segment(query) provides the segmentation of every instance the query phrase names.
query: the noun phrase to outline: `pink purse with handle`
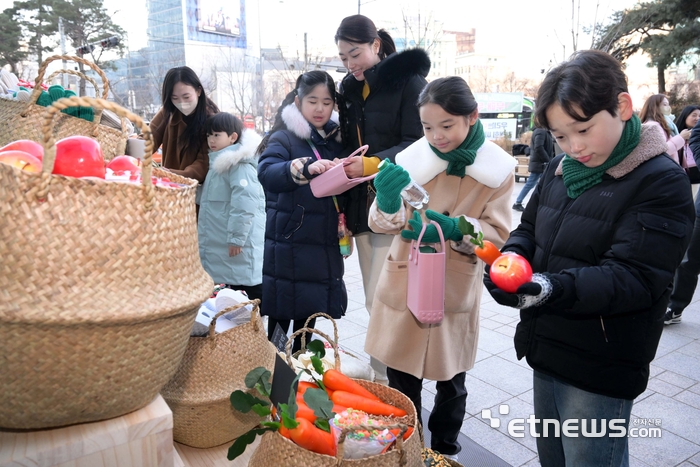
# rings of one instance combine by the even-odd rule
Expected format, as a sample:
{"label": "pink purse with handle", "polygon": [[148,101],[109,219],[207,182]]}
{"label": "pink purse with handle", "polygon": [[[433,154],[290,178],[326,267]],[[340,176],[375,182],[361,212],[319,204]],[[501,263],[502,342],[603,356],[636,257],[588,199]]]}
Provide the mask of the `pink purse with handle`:
{"label": "pink purse with handle", "polygon": [[376,174],[369,176],[349,179],[345,173],[344,166],[350,164],[350,158],[359,154],[361,158],[368,149],[368,145],[364,145],[359,148],[344,160],[342,164],[337,165],[311,180],[310,187],[313,194],[316,198],[338,195],[359,184],[374,178]]}
{"label": "pink purse with handle", "polygon": [[429,222],[436,226],[440,239],[440,252],[426,253],[420,252],[420,243],[428,225],[424,223],[418,239],[412,241],[408,261],[408,281],[407,306],[418,321],[425,324],[436,324],[441,322],[444,316],[445,282],[446,265],[445,242],[441,227],[434,221]]}

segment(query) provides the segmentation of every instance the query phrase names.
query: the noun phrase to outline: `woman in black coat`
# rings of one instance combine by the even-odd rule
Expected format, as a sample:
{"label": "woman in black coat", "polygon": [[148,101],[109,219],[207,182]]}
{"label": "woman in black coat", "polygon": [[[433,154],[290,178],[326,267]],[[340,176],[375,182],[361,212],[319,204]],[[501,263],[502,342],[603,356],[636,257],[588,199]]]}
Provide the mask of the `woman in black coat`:
{"label": "woman in black coat", "polygon": [[[342,81],[339,91],[343,99],[339,100],[340,122],[346,147],[345,156],[365,144],[370,146],[364,158],[359,158],[345,170],[351,178],[376,173],[378,165],[384,158],[394,162],[396,154],[424,135],[416,103],[420,92],[427,83],[425,78],[430,70],[430,60],[423,49],[411,49],[397,54],[395,45],[390,35],[383,29],[378,30],[370,19],[361,15],[353,15],[342,20],[335,37],[341,59],[350,72]],[[374,198],[374,189],[371,183],[362,183],[347,192],[347,203],[345,207],[348,228],[352,232],[356,242],[365,293],[365,306],[370,313],[376,284],[393,236],[373,233],[368,226],[368,212]],[[385,366],[373,359],[372,364],[379,380],[385,380]]]}

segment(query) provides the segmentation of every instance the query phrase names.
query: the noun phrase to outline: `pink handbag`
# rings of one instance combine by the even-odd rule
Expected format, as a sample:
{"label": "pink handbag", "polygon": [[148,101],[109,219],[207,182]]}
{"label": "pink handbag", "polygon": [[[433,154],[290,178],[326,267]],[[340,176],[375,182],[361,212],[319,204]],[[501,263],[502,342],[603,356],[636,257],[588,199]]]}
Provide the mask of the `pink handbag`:
{"label": "pink handbag", "polygon": [[311,190],[314,196],[318,198],[330,196],[338,195],[363,182],[373,179],[376,175],[350,179],[346,175],[343,167],[348,164],[351,157],[358,155],[362,157],[368,148],[368,145],[364,145],[351,154],[348,158],[344,159],[343,164],[339,164],[328,170],[322,174],[312,179],[310,183]]}
{"label": "pink handbag", "polygon": [[436,324],[442,321],[444,314],[446,259],[445,248],[445,242],[441,228],[435,221],[430,221],[436,227],[440,238],[440,251],[433,253],[420,253],[420,244],[428,224],[424,223],[418,239],[412,241],[408,261],[408,281],[407,306],[418,321],[425,324]]}

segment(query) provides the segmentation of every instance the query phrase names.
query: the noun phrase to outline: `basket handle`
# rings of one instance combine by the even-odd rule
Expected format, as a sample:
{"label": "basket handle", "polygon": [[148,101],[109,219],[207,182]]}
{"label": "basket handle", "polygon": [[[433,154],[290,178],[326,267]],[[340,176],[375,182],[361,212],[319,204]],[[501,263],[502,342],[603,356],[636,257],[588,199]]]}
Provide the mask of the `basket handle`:
{"label": "basket handle", "polygon": [[[326,318],[331,321],[334,329],[334,342],[338,345],[339,340],[337,324],[335,320],[329,315],[325,313],[320,312],[314,314],[307,318],[305,323],[304,328],[308,327],[311,320],[317,317],[322,317]],[[303,333],[301,337],[301,348],[303,352],[306,348],[306,333]]]}
{"label": "basket handle", "polygon": [[286,344],[285,351],[288,363],[291,368],[294,368],[291,351],[292,345],[295,338],[299,335],[303,333],[315,333],[319,335],[328,341],[331,345],[334,351],[335,355],[335,369],[340,371],[340,359],[337,344],[337,342],[333,341],[330,337],[321,331],[313,328],[304,327],[294,332],[290,337]]}
{"label": "basket handle", "polygon": [[208,337],[213,338],[215,334],[216,320],[221,316],[225,314],[238,309],[252,304],[253,308],[251,315],[250,321],[253,325],[256,332],[259,330],[259,323],[260,319],[259,310],[260,299],[253,299],[255,300],[246,301],[226,308],[218,312],[212,319],[209,326],[209,332]]}
{"label": "basket handle", "polygon": [[72,96],[74,97],[60,99],[47,108],[42,126],[44,152],[43,165],[41,174],[42,180],[40,188],[36,194],[37,199],[43,199],[47,196],[52,173],[54,166],[56,152],[53,132],[54,118],[60,111],[70,107],[93,107],[110,110],[120,116],[133,122],[140,128],[145,139],[145,152],[142,165],[142,184],[146,199],[145,210],[151,210],[155,204],[154,189],[151,180],[152,167],[153,139],[149,126],[138,116],[112,102],[95,98]]}
{"label": "basket handle", "polygon": [[363,425],[361,424],[343,428],[338,439],[338,447],[336,457],[338,464],[336,465],[341,465],[344,453],[344,443],[347,434],[353,432],[361,430],[370,431],[388,429],[399,429],[400,431],[399,435],[396,439],[396,448],[400,454],[399,465],[404,466],[407,464],[407,459],[406,452],[404,448],[404,442],[403,437],[408,429],[408,425],[401,423],[396,424],[386,425]]}
{"label": "basket handle", "polygon": [[[39,83],[42,83],[49,63],[53,61],[60,60],[73,61],[87,66],[95,71],[101,78],[103,85],[103,97],[105,92],[108,92],[109,81],[105,74],[98,66],[91,62],[80,57],[67,55],[55,55],[45,59],[41,64],[35,81],[35,85],[28,104],[21,117],[26,117],[32,105],[36,104],[36,102],[41,94],[42,89]],[[101,112],[99,112],[95,117],[94,121],[98,123],[100,122]]]}
{"label": "basket handle", "polygon": [[[87,81],[94,87],[96,95],[100,92],[99,87],[96,81],[92,78],[78,71],[73,70],[69,69],[59,69],[48,76],[45,81],[49,83],[55,78],[59,75],[64,74],[68,74],[76,76]],[[108,99],[108,89],[104,87],[101,99]]]}

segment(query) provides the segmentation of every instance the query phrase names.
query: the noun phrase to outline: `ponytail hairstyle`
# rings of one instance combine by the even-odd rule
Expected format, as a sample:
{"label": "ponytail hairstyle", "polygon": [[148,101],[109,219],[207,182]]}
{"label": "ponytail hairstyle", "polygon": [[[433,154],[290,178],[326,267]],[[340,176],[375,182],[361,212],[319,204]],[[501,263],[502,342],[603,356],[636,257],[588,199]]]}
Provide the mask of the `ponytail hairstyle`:
{"label": "ponytail hairstyle", "polygon": [[335,104],[337,97],[335,83],[332,78],[327,72],[319,70],[312,70],[303,74],[298,77],[295,85],[295,89],[288,93],[278,108],[272,128],[268,132],[262,140],[256,151],[257,155],[261,155],[266,148],[270,138],[275,132],[287,128],[282,118],[282,112],[286,107],[295,103],[295,98],[299,97],[299,102],[318,85],[324,85],[326,86],[333,101]]}
{"label": "ponytail hairstyle", "polygon": [[418,97],[417,106],[420,107],[430,103],[438,105],[446,112],[451,115],[469,117],[478,107],[477,101],[467,83],[464,79],[458,76],[449,76],[451,77],[440,78],[432,81],[425,86]]}
{"label": "ponytail hairstyle", "polygon": [[668,97],[663,94],[656,94],[649,97],[644,104],[639,116],[642,123],[649,121],[655,121],[660,124],[665,134],[667,141],[671,136],[671,131],[667,122],[661,110],[662,101]]}
{"label": "ponytail hairstyle", "polygon": [[372,44],[377,39],[381,40],[378,55],[381,60],[396,52],[396,47],[394,41],[387,31],[383,29],[377,30],[376,25],[367,17],[359,14],[344,18],[337,30],[335,37],[336,44],[341,40],[354,43],[363,44],[367,43]]}
{"label": "ponytail hairstyle", "polygon": [[172,102],[171,99],[174,87],[177,83],[182,83],[186,85],[192,86],[195,90],[200,92],[195,110],[188,118],[190,120],[185,130],[178,138],[178,143],[182,148],[182,153],[187,152],[191,148],[199,148],[207,137],[204,128],[209,113],[215,113],[219,112],[218,107],[211,101],[207,97],[204,89],[200,80],[194,71],[190,68],[185,66],[170,69],[166,74],[163,82],[161,98],[166,120],[169,120],[172,114],[179,111]]}

